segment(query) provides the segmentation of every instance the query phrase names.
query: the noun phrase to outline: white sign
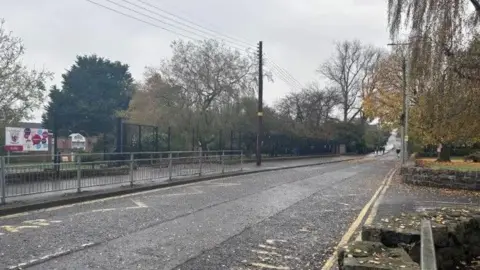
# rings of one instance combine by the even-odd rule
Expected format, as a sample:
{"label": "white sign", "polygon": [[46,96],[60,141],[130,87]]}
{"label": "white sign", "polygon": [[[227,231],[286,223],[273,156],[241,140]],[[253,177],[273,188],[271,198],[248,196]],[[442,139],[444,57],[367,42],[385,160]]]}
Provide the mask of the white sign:
{"label": "white sign", "polygon": [[49,134],[47,129],[26,128],[12,127],[5,127],[5,147],[8,151],[23,152],[27,152],[34,151],[32,152],[43,151],[48,151],[48,134]]}

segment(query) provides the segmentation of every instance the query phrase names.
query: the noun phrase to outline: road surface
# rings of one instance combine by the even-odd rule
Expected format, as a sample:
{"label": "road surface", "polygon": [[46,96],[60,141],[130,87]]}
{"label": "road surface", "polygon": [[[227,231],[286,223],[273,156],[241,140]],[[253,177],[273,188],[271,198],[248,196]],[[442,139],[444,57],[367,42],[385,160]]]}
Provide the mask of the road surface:
{"label": "road surface", "polygon": [[0,266],[13,269],[230,269],[319,269],[360,212],[371,198],[395,163],[396,159],[393,154],[360,160],[226,178],[88,202],[12,216],[0,217]]}

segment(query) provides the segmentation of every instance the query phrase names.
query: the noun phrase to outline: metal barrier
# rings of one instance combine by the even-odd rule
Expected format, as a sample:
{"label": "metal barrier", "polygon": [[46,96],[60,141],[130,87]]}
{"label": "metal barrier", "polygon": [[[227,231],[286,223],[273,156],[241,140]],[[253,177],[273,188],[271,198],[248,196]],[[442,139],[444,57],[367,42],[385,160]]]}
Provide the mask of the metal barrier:
{"label": "metal barrier", "polygon": [[435,251],[434,242],[431,224],[429,220],[424,219],[421,223],[421,270],[437,270]]}
{"label": "metal barrier", "polygon": [[141,184],[168,181],[189,177],[218,174],[243,170],[243,151],[236,151],[226,150],[224,151],[189,151],[132,153],[110,154],[108,158],[96,158],[94,154],[77,154],[74,161],[59,163],[20,163],[6,164],[6,157],[0,157],[0,174],[1,204],[5,203],[7,198],[35,194],[77,189],[78,193],[87,188],[102,186],[116,186]]}

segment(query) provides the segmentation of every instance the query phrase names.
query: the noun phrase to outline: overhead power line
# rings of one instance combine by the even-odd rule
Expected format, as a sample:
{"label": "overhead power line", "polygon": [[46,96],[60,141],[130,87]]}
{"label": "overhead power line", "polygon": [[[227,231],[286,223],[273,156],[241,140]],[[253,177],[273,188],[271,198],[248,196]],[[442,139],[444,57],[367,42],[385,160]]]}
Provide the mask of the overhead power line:
{"label": "overhead power line", "polygon": [[276,77],[281,81],[285,83],[289,88],[289,89],[293,91],[297,91],[299,87],[294,84],[275,69],[272,69],[271,71],[275,76]]}
{"label": "overhead power line", "polygon": [[296,84],[301,88],[304,88],[303,84],[298,81],[292,74],[285,69],[283,68],[274,61],[271,59],[267,59],[267,61],[277,69],[278,69],[278,71],[284,75]]}
{"label": "overhead power line", "polygon": [[182,34],[174,31],[170,29],[147,21],[136,17],[126,13],[120,11],[109,7],[99,3],[95,2],[91,0],[84,0],[98,6],[116,13],[130,18],[144,23],[154,27],[159,28],[174,34],[190,39],[194,40],[198,40],[195,38],[193,38],[187,35]]}
{"label": "overhead power line", "polygon": [[[148,21],[142,18],[137,17],[119,10],[99,3],[91,0],[85,0],[91,3],[101,7],[119,14],[130,18],[150,25],[167,31],[174,34],[193,40],[199,41],[203,39],[211,39],[213,38],[195,32],[178,26],[167,22],[134,9],[111,0],[104,0],[110,3],[120,7],[124,9],[135,13],[139,15],[158,22],[162,24],[161,25],[154,23]],[[244,51],[250,48],[240,46],[233,44],[232,46],[231,42],[227,42],[224,41],[226,45],[241,51]],[[179,33],[178,30],[185,32],[192,34],[188,35],[183,33]],[[191,35],[194,35],[198,37],[192,37]],[[170,26],[168,28],[163,25]],[[174,28],[175,30],[170,29]]]}
{"label": "overhead power line", "polygon": [[266,59],[267,64],[270,64],[270,68],[271,66],[272,70],[275,70],[278,75],[281,75],[281,77],[284,81],[288,81],[289,84],[295,87],[292,87],[296,89],[301,89],[305,88],[292,74],[285,69],[281,67],[272,60],[270,59]]}
{"label": "overhead power line", "polygon": [[[140,5],[129,0],[119,0],[133,7],[127,6],[112,0],[103,0],[116,6],[137,14],[137,17],[131,14],[109,6],[90,0],[85,0],[93,4],[121,15],[180,36],[191,40],[200,41],[203,39],[219,39],[225,43],[229,47],[242,51],[246,51],[253,48],[249,43],[237,38],[226,35],[218,31],[210,29],[185,18],[163,9],[144,0],[136,0],[140,3],[178,19],[173,19],[165,15]],[[265,64],[269,64],[272,68],[272,71],[293,90],[301,89],[305,87],[290,73],[285,69],[281,67],[271,59],[265,59]],[[147,14],[139,10],[151,13],[152,15]],[[153,24],[150,20],[157,22]],[[183,25],[182,27],[175,24]],[[197,27],[193,27],[190,24]]]}
{"label": "overhead power line", "polygon": [[[170,18],[170,17],[155,11],[149,9],[128,0],[119,0],[140,9],[153,14],[167,20],[186,27],[186,29],[177,26],[163,20],[159,20],[158,18],[153,18],[151,19],[156,20],[173,27],[177,27],[178,29],[198,35],[195,31],[202,33],[201,37],[206,37],[203,35],[207,35],[207,37],[212,38],[212,37],[217,38],[214,34],[204,30],[202,26],[200,29],[191,26],[187,23],[183,22],[183,21]],[[226,43],[230,43],[240,47],[246,47],[245,45],[241,44],[236,41],[232,41],[226,40],[229,38],[224,35],[220,34],[220,39]],[[155,9],[165,12],[161,9],[147,2],[141,0],[137,0],[137,1]],[[110,0],[105,0],[115,4],[120,5]],[[150,16],[145,14],[141,13],[145,16]],[[248,43],[247,46],[251,47]]]}
{"label": "overhead power line", "polygon": [[275,67],[271,67],[270,71],[279,79],[288,85],[291,90],[296,91],[302,88],[297,84],[290,79],[288,78]]}
{"label": "overhead power line", "polygon": [[220,32],[216,30],[209,28],[208,28],[190,20],[180,16],[154,5],[143,0],[137,0],[137,1],[155,9],[158,10],[175,18],[177,18],[186,22],[199,28],[226,38],[232,40],[232,41],[244,44],[244,46],[252,47],[256,47],[250,43],[238,38],[227,35]]}

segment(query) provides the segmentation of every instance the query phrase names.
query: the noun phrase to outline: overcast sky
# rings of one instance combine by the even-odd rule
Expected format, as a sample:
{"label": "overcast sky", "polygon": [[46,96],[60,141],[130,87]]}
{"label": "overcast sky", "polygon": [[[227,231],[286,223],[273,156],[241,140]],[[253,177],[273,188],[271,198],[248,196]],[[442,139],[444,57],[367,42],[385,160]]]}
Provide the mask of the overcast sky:
{"label": "overcast sky", "polygon": [[[388,42],[386,11],[387,5],[386,0],[248,0],[238,1],[214,0],[141,0],[197,23],[203,26],[254,44],[260,40],[264,41],[264,50],[267,56],[291,74],[298,81],[304,84],[320,78],[314,70],[333,53],[335,41],[356,39],[382,47]],[[62,74],[73,62],[78,54],[95,54],[129,64],[135,80],[142,80],[145,66],[157,66],[161,59],[171,55],[170,42],[180,36],[132,19],[97,6],[85,0],[3,0],[1,4],[0,17],[6,19],[6,28],[22,39],[27,50],[23,60],[29,66],[44,67],[55,73],[55,78],[50,84],[59,84]],[[291,90],[287,84],[277,78],[275,83],[266,83],[264,90],[264,96],[267,103],[271,104]],[[128,5],[120,0],[91,0],[118,10],[122,9],[107,1]],[[183,32],[151,19],[143,19],[163,27],[170,28],[177,32]],[[122,11],[138,17],[142,17],[130,11]],[[164,20],[157,15],[150,13],[149,15]],[[145,7],[155,12],[161,12],[150,7]],[[40,121],[40,112],[35,119]],[[137,0],[127,0],[140,4]],[[183,33],[193,37],[192,33]],[[140,12],[149,13],[137,8]]]}

